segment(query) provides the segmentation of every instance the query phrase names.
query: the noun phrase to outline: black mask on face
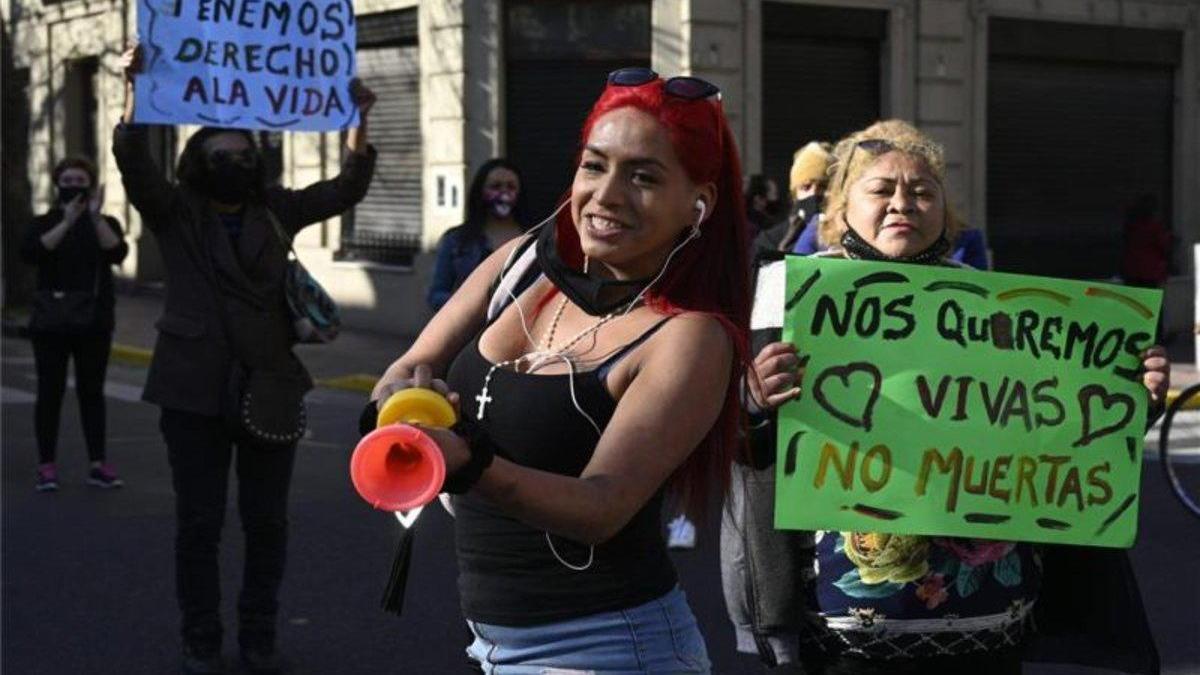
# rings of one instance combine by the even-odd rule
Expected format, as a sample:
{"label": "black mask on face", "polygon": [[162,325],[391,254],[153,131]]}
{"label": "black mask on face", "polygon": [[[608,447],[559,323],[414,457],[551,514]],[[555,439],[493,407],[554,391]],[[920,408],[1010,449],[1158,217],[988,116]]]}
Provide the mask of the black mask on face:
{"label": "black mask on face", "polygon": [[218,202],[229,204],[242,204],[250,196],[258,193],[262,179],[261,165],[256,162],[252,167],[235,161],[222,159],[210,163],[206,168],[203,183],[200,188],[207,196]]}
{"label": "black mask on face", "polygon": [[58,187],[58,202],[63,205],[69,204],[81,195],[86,195],[89,190],[88,188],[78,187]]}
{"label": "black mask on face", "polygon": [[650,278],[626,281],[603,279],[572,268],[559,256],[555,223],[551,221],[545,224],[540,231],[536,245],[537,259],[544,273],[570,301],[591,316],[603,316],[624,307],[650,282]]}
{"label": "black mask on face", "polygon": [[819,196],[814,194],[797,201],[795,205],[793,213],[799,218],[806,221],[819,211],[821,200]]}

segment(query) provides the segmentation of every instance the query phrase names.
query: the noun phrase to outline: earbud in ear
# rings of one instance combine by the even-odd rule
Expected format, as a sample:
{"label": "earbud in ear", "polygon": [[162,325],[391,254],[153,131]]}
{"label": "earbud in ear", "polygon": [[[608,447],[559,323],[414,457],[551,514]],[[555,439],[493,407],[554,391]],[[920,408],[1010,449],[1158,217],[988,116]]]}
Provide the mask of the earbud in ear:
{"label": "earbud in ear", "polygon": [[695,208],[700,212],[697,221],[697,226],[704,220],[706,213],[707,209],[706,202],[702,199],[697,199],[695,203]]}

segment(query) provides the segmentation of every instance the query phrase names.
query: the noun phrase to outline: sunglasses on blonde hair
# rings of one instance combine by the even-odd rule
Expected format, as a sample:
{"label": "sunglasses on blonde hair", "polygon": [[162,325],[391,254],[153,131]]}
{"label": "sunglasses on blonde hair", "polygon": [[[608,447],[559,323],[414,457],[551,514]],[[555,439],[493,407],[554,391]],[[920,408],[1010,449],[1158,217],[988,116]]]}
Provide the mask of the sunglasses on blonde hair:
{"label": "sunglasses on blonde hair", "polygon": [[860,148],[874,156],[878,156],[897,149],[895,145],[889,141],[884,139],[864,139],[855,143],[845,161],[841,164],[836,178],[831,185],[836,186],[842,186],[845,180],[855,152]]}
{"label": "sunglasses on blonde hair", "polygon": [[[676,98],[690,101],[712,99],[721,100],[721,91],[717,86],[705,80],[689,76],[677,76],[664,80],[664,92]],[[613,71],[608,75],[607,82],[608,86],[623,86],[632,87],[641,86],[657,80],[660,76],[652,69],[644,67],[627,67]]]}

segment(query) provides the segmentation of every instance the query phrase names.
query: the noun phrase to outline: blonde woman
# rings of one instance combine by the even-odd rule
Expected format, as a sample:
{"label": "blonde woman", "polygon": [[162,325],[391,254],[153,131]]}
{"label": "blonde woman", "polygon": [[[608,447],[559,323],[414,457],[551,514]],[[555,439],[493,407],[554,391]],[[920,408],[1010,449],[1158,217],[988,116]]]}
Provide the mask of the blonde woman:
{"label": "blonde woman", "polygon": [[[734,485],[731,512],[748,524],[740,555],[726,555],[726,592],[736,605],[760,604],[739,627],[740,647],[753,646],[770,665],[799,661],[808,673],[928,673],[1019,674],[1027,628],[1043,587],[1042,563],[1028,543],[870,533],[786,533],[799,539],[788,548],[778,542],[783,533],[772,535],[758,531],[771,526],[755,506],[773,493],[772,468],[759,466]],[[831,257],[950,266],[951,243],[962,227],[947,194],[943,151],[936,143],[904,121],[881,121],[844,139],[836,145],[820,235]],[[774,410],[800,393],[795,346],[776,341],[762,348],[755,363],[761,386],[751,385],[758,428],[771,426]],[[1155,346],[1143,353],[1143,381],[1153,402],[1161,402],[1166,395],[1169,367],[1163,348]],[[1044,580],[1048,581],[1065,558],[1072,569],[1115,561],[1109,555],[1074,546],[1048,551]],[[1002,573],[983,575],[977,587],[955,585],[943,571],[963,566],[1003,566]],[[752,325],[753,347],[779,337],[766,337],[779,326]],[[857,568],[864,583],[843,588],[835,582]],[[1106,594],[1070,589],[1068,607],[1082,607],[1080,597]],[[1135,623],[1141,607],[1131,605],[1123,619]],[[784,551],[788,566],[782,569],[772,551]],[[1118,560],[1106,567],[1118,578],[1122,569]],[[738,583],[754,592],[738,596]],[[1136,587],[1125,573],[1126,590]],[[1106,589],[1109,598],[1125,595]],[[761,566],[764,559],[773,561],[774,567]],[[1061,599],[1063,585],[1052,589]]]}

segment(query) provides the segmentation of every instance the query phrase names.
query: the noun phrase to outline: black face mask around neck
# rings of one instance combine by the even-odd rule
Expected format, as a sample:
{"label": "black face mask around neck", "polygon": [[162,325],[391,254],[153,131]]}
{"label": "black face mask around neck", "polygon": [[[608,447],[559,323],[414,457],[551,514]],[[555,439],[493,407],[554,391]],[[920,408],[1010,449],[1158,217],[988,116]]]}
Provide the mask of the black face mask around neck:
{"label": "black face mask around neck", "polygon": [[644,289],[651,279],[624,280],[605,279],[574,269],[562,259],[558,251],[556,224],[552,221],[545,224],[539,233],[536,246],[537,260],[543,272],[569,300],[589,315],[599,317],[613,312],[626,306]]}
{"label": "black face mask around neck", "polygon": [[892,262],[918,264],[938,264],[950,250],[950,244],[947,238],[944,227],[939,236],[929,247],[913,255],[896,257],[886,255],[865,240],[851,227],[847,224],[846,230],[841,239],[840,244],[850,258],[883,262]]}

